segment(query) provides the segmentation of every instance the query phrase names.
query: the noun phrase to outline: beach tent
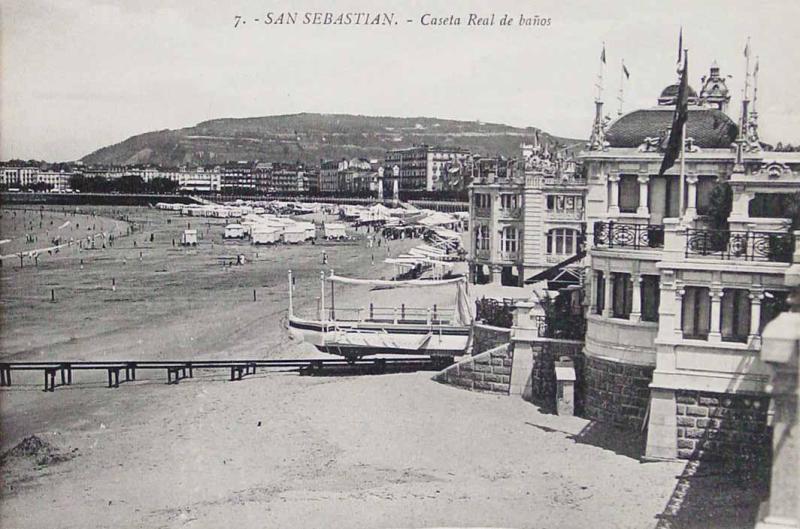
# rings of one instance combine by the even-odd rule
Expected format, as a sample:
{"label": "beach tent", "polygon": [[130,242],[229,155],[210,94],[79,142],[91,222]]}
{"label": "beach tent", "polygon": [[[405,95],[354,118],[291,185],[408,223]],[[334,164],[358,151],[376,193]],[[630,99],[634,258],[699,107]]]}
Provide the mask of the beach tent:
{"label": "beach tent", "polygon": [[230,224],[225,227],[224,234],[224,238],[228,239],[235,238],[244,238],[245,234],[245,227],[240,224]]}
{"label": "beach tent", "polygon": [[264,226],[256,226],[252,232],[252,244],[271,244],[279,242],[281,234],[278,229]]}
{"label": "beach tent", "polygon": [[181,237],[181,245],[188,246],[196,246],[198,241],[197,236],[197,229],[187,229],[183,231]]}
{"label": "beach tent", "polygon": [[327,239],[335,239],[346,238],[346,226],[341,223],[324,223],[324,237]]}
{"label": "beach tent", "polygon": [[301,243],[305,241],[305,234],[306,232],[304,227],[298,224],[294,224],[285,226],[282,236],[283,242],[292,244]]}

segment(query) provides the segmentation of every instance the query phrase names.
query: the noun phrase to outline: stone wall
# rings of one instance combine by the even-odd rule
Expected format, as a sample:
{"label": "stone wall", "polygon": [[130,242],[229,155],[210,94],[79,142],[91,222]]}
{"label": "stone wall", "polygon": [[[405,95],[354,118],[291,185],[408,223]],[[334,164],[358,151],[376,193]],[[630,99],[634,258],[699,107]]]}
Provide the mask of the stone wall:
{"label": "stone wall", "polygon": [[564,356],[570,358],[574,362],[576,376],[575,391],[575,414],[583,413],[584,394],[583,389],[583,369],[584,365],[583,342],[541,339],[543,340],[530,342],[533,353],[532,386],[532,393],[533,401],[547,409],[554,408],[557,389],[557,385],[555,373],[555,362]]}
{"label": "stone wall", "polygon": [[686,459],[728,459],[747,460],[767,457],[770,449],[770,437],[767,421],[769,397],[763,396],[737,395],[678,390],[676,394],[677,412],[677,439],[678,457]]}
{"label": "stone wall", "polygon": [[584,413],[587,418],[623,427],[638,432],[642,430],[650,395],[649,385],[652,380],[653,367],[630,365],[586,356],[583,368]]}
{"label": "stone wall", "polygon": [[511,340],[511,330],[506,328],[496,327],[483,324],[473,324],[473,335],[472,354],[477,355],[501,345],[509,344]]}
{"label": "stone wall", "polygon": [[513,357],[512,347],[508,344],[503,344],[480,354],[472,356],[450,366],[434,376],[434,380],[471,390],[483,391],[509,395],[511,369]]}

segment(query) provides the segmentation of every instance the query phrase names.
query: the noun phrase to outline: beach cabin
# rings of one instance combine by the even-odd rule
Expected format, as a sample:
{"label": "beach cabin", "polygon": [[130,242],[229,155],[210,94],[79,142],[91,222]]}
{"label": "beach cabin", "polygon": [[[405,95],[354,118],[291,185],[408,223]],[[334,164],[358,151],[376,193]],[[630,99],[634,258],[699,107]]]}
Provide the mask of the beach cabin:
{"label": "beach cabin", "polygon": [[308,240],[316,238],[316,228],[314,223],[310,222],[297,222],[297,226],[304,230],[304,240]]}
{"label": "beach cabin", "polygon": [[252,239],[252,244],[260,245],[267,244],[273,244],[279,242],[280,240],[281,233],[279,229],[265,226],[258,226],[253,228],[251,235]]}
{"label": "beach cabin", "polygon": [[230,224],[225,227],[224,234],[224,239],[241,239],[245,237],[245,227],[240,224]]}
{"label": "beach cabin", "polygon": [[346,228],[345,224],[339,223],[324,223],[324,238],[329,240],[334,239],[343,239],[347,237],[346,232]]}
{"label": "beach cabin", "polygon": [[197,229],[187,229],[183,231],[181,237],[181,245],[186,246],[196,246],[198,241],[197,236]]}
{"label": "beach cabin", "polygon": [[292,225],[287,225],[284,229],[282,236],[284,243],[294,244],[301,243],[305,241],[305,231],[304,227],[298,224]]}

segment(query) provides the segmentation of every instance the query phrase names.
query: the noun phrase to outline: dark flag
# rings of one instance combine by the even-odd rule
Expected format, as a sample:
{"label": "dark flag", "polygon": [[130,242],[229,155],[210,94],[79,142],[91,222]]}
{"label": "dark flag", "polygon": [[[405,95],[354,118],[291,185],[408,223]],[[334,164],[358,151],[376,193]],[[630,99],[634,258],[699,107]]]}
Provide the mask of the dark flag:
{"label": "dark flag", "polygon": [[683,139],[683,128],[687,121],[688,117],[688,51],[684,51],[684,58],[683,65],[672,125],[663,161],[660,168],[659,175],[663,175],[665,171],[672,167],[683,149],[682,143]]}
{"label": "dark flag", "polygon": [[682,30],[682,25],[679,32],[679,38],[678,47],[677,58],[676,63],[680,63],[682,55],[683,55]]}
{"label": "dark flag", "polygon": [[622,65],[622,69],[626,79],[628,79],[630,78],[630,74],[623,61]]}
{"label": "dark flag", "polygon": [[605,46],[603,43],[603,46],[600,58],[603,64],[606,64],[606,53]]}

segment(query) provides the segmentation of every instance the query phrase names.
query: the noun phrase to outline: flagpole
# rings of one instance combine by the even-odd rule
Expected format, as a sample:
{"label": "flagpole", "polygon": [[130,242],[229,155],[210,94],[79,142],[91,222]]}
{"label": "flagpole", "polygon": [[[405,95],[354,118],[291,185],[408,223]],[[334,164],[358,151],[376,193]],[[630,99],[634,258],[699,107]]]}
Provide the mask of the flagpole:
{"label": "flagpole", "polygon": [[621,116],[623,112],[623,102],[624,94],[623,90],[624,76],[624,60],[625,59],[621,60],[620,80],[619,97],[618,95],[619,103],[618,115]]}
{"label": "flagpole", "polygon": [[679,194],[679,214],[682,219],[685,213],[684,211],[685,175],[685,150],[686,128],[686,123],[684,122],[682,126],[681,133],[680,158]]}
{"label": "flagpole", "polygon": [[749,90],[750,70],[749,66],[750,58],[750,37],[748,36],[745,50],[746,64],[745,89],[744,87],[744,99],[747,100],[748,98]]}

